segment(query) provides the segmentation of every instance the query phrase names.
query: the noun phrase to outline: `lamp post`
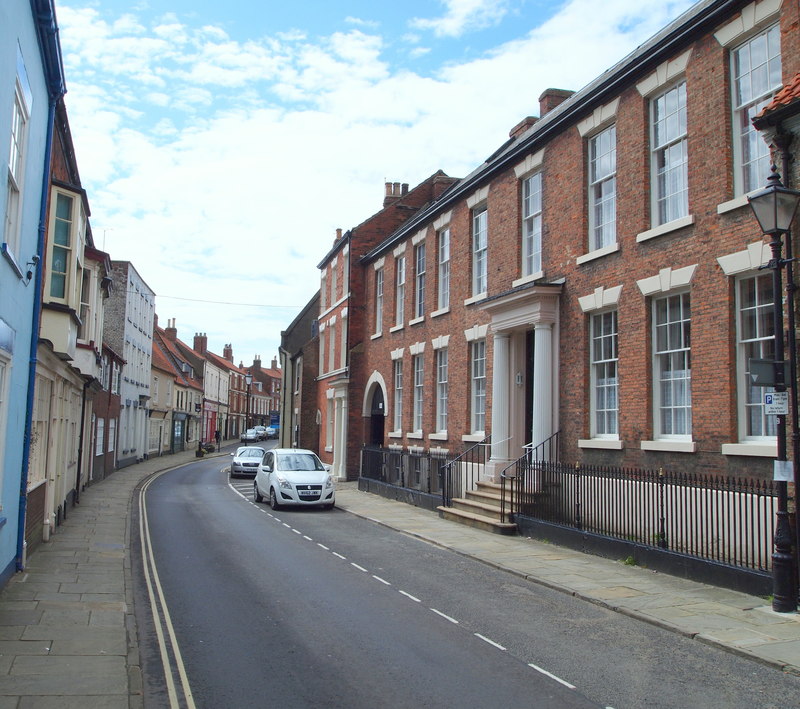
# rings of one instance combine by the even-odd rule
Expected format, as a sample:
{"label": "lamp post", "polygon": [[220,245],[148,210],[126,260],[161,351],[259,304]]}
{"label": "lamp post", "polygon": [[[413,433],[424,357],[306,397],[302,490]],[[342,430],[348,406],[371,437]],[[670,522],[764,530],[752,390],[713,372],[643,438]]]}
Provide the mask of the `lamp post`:
{"label": "lamp post", "polygon": [[245,374],[245,381],[247,389],[246,392],[246,417],[245,424],[246,422],[245,430],[247,431],[250,427],[250,406],[251,386],[253,378],[252,374]]}
{"label": "lamp post", "polygon": [[[774,335],[774,378],[776,392],[786,392],[784,360],[784,339],[781,268],[787,263],[781,256],[782,236],[788,234],[800,200],[800,192],[784,187],[774,164],[767,186],[749,196],[748,200],[763,233],[770,237],[771,259],[767,267],[772,270]],[[773,610],[777,612],[794,612],[797,608],[796,592],[792,554],[792,537],[788,515],[788,498],[787,481],[791,476],[792,466],[787,464],[787,453],[786,420],[786,412],[779,414],[777,421],[777,457],[774,463],[774,478],[777,482],[778,500],[777,520],[773,543]],[[789,382],[792,393],[796,393],[795,382]]]}

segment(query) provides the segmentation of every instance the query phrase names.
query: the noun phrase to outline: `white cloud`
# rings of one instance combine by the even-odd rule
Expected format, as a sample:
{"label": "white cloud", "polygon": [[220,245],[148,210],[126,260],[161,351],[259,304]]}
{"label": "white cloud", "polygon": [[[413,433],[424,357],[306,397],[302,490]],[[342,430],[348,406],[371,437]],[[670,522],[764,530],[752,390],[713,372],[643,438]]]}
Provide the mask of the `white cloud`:
{"label": "white cloud", "polygon": [[482,29],[498,24],[508,12],[508,2],[504,0],[440,0],[447,10],[443,16],[431,19],[421,18],[413,18],[409,24],[416,29],[433,31],[436,36],[443,37],[458,37],[470,31]]}
{"label": "white cloud", "polygon": [[[394,40],[361,26],[312,41],[301,30],[239,43],[218,27],[194,28],[173,16],[161,16],[150,29],[134,16],[110,23],[94,9],[76,9],[63,0],[58,7],[68,84],[67,104],[81,175],[88,192],[96,241],[116,259],[129,259],[156,293],[160,321],[176,317],[180,338],[190,341],[193,331],[208,332],[211,349],[220,353],[224,343],[232,342],[237,363],[259,353],[267,361],[277,353],[280,334],[319,286],[317,263],[331,247],[336,227],[350,229],[381,208],[384,180],[416,184],[440,168],[453,176],[465,176],[506,139],[508,130],[524,116],[538,112],[537,97],[547,87],[578,89],[654,33],[691,0],[606,0],[572,0],[545,24],[471,62],[449,64],[428,77],[393,68],[386,53]],[[447,16],[460,17],[462,29],[472,19],[502,11],[506,3],[452,3]],[[220,305],[173,299],[167,296],[228,303]]]}

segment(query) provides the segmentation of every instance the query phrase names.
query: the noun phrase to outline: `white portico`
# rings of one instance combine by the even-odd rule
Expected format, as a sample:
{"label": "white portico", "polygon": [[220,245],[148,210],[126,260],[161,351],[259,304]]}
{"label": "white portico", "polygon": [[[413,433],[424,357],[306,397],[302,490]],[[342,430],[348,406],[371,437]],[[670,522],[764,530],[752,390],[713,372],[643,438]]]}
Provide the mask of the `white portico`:
{"label": "white portico", "polygon": [[558,319],[561,285],[538,285],[515,290],[491,299],[481,307],[491,315],[490,331],[493,337],[491,429],[492,433],[491,457],[486,467],[486,477],[496,481],[504,468],[523,454],[523,446],[530,444],[537,445],[545,441],[558,431],[558,359],[559,326]]}

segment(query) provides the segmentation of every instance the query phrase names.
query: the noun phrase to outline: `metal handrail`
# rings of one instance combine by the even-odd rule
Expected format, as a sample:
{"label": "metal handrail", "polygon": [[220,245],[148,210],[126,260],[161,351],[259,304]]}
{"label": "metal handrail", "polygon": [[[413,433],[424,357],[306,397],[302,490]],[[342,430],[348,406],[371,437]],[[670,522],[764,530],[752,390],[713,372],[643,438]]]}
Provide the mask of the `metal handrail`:
{"label": "metal handrail", "polygon": [[[558,461],[560,449],[560,430],[538,444],[530,443],[521,446],[526,451],[522,456],[505,467],[500,473],[501,485],[501,522],[513,521],[519,496],[519,482],[522,477],[519,473],[520,467],[528,468],[533,461],[544,460]],[[507,484],[509,492],[507,496],[506,490]],[[513,473],[508,472],[513,468]],[[544,456],[546,450],[548,456]]]}
{"label": "metal handrail", "polygon": [[453,491],[453,485],[452,472],[454,464],[463,462],[468,456],[472,457],[476,457],[476,451],[483,446],[487,446],[491,444],[491,433],[481,441],[479,441],[443,466],[440,473],[441,477],[441,482],[442,500],[443,506],[452,507]]}

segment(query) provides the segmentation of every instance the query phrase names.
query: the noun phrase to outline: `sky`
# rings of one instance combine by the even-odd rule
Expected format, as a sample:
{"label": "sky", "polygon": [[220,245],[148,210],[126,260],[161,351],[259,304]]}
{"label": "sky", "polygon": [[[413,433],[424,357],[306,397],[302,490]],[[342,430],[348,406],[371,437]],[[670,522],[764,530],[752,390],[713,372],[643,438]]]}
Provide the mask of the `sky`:
{"label": "sky", "polygon": [[219,355],[230,342],[236,363],[250,364],[258,355],[266,367],[278,354],[281,334],[319,288],[318,264],[333,245],[336,229],[351,229],[382,208],[385,182],[417,184],[440,169],[452,177],[465,177],[507,139],[509,130],[526,116],[538,114],[538,96],[547,88],[579,90],[694,4],[689,0],[413,0],[389,3],[372,0],[55,0],[68,92],[65,99],[82,183],[88,194],[95,245],[116,260],[129,260],[155,294],[160,326],[175,318],[179,338],[191,344],[195,333],[207,333],[209,349]]}

